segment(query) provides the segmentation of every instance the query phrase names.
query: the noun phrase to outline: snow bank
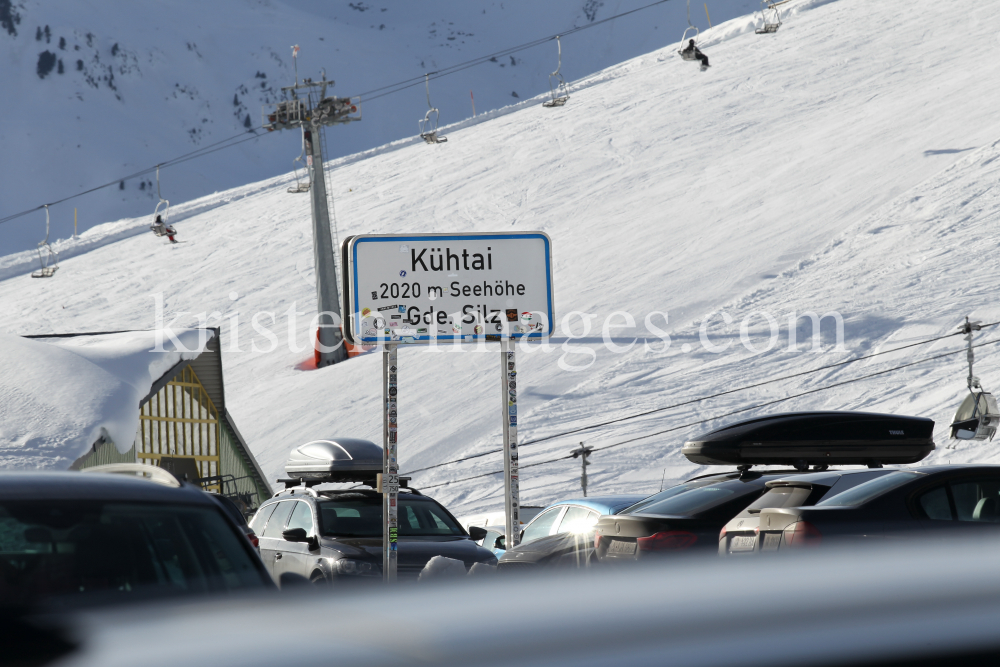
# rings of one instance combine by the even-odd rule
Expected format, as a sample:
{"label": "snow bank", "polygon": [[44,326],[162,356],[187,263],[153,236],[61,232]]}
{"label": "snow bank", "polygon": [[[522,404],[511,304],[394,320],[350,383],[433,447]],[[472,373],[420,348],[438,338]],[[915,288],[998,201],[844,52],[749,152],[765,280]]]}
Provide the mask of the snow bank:
{"label": "snow bank", "polygon": [[158,331],[144,331],[98,335],[83,335],[70,338],[29,339],[0,333],[0,366],[5,370],[0,377],[0,469],[66,469],[102,437],[112,440],[120,452],[128,451],[133,444],[139,421],[139,403],[149,392],[154,382],[180,361],[198,356],[214,331],[189,329],[175,333],[181,349],[165,335],[160,351],[155,350]]}

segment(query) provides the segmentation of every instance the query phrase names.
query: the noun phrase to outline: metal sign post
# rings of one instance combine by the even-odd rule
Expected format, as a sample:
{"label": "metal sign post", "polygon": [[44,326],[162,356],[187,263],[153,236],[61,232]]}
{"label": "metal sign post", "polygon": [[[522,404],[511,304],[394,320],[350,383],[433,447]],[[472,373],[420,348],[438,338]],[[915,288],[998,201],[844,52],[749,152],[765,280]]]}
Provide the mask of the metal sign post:
{"label": "metal sign post", "polygon": [[517,393],[515,341],[509,337],[501,342],[501,399],[503,415],[503,434],[506,543],[508,549],[516,547],[520,540],[518,451],[517,446]]}
{"label": "metal sign post", "polygon": [[397,370],[397,345],[384,345],[383,354],[384,439],[383,448],[383,473],[380,477],[380,490],[383,494],[383,581],[394,584],[397,575],[398,503],[399,484],[397,454]]}
{"label": "metal sign post", "polygon": [[519,468],[517,442],[517,382],[515,343],[517,339],[541,339],[552,335],[554,327],[551,240],[543,232],[503,232],[470,234],[351,235],[342,244],[345,332],[348,342],[357,345],[383,344],[384,434],[384,466],[378,483],[384,496],[383,579],[394,582],[396,574],[398,468],[397,457],[397,346],[401,344],[437,344],[443,341],[459,343],[483,340],[501,344],[503,438],[507,545],[518,545],[520,535]]}

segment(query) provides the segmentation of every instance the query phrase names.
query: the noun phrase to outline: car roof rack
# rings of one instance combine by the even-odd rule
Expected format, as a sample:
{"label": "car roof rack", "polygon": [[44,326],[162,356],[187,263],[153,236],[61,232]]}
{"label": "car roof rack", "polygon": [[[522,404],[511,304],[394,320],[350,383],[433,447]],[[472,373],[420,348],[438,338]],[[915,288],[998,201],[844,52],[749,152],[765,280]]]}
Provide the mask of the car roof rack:
{"label": "car roof rack", "polygon": [[101,473],[141,475],[151,481],[166,486],[177,488],[181,487],[181,481],[170,472],[160,467],[147,464],[135,463],[112,463],[84,468],[80,471],[87,473]]}
{"label": "car roof rack", "polygon": [[864,465],[878,469],[884,464],[909,464],[919,462],[935,449],[933,438],[934,420],[920,417],[845,411],[781,413],[734,423],[715,430],[684,443],[682,453],[693,463],[716,465],[736,464],[743,473],[755,465],[791,465],[796,471],[804,472],[814,465],[817,472],[831,465]]}

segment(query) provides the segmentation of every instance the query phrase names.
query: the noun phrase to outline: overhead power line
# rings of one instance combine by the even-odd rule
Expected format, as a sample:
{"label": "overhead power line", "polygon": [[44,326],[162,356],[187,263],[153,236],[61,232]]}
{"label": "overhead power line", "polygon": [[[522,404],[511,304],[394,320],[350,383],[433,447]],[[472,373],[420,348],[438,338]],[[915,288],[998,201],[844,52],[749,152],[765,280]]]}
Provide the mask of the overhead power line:
{"label": "overhead power line", "polygon": [[[687,423],[602,446],[592,448],[594,452],[613,448],[720,419],[765,407],[815,393],[839,387],[875,377],[891,373],[916,365],[967,352],[968,348],[944,353],[866,375],[794,394],[708,418]],[[419,487],[424,490],[463,482],[503,473],[503,470],[496,470],[467,477]],[[563,456],[520,466],[521,469],[554,463],[574,457],[571,453]],[[1000,343],[1000,339],[970,346],[976,348]],[[984,326],[994,326],[994,324]]]}
{"label": "overhead power line", "polygon": [[[693,404],[731,394],[816,373],[914,347],[938,341],[955,336],[963,335],[962,330],[894,348],[796,373],[766,380],[753,384],[690,399],[677,403],[557,433],[527,441],[518,446],[522,448],[551,440],[610,425]],[[411,474],[504,452],[501,447],[454,460],[416,469],[402,474]],[[980,325],[984,328],[996,326],[999,322]]]}

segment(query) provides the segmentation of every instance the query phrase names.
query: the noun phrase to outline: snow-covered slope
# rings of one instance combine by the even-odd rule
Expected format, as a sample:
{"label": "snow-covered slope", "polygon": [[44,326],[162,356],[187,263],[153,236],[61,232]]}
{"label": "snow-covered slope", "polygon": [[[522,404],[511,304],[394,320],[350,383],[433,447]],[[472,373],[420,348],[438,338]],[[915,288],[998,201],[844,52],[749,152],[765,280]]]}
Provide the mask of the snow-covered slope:
{"label": "snow-covered slope", "polygon": [[[553,238],[557,313],[568,318],[563,336],[519,356],[521,438],[532,439],[952,332],[965,314],[991,323],[1000,319],[990,279],[997,261],[1000,153],[993,110],[1000,96],[1000,18],[986,8],[970,7],[965,15],[940,15],[937,1],[915,0],[904,13],[886,2],[804,2],[775,36],[755,36],[748,20],[735,20],[702,34],[714,67],[703,73],[665,48],[583,79],[567,107],[553,111],[533,104],[453,132],[444,146],[404,145],[331,163],[340,234],[543,229]],[[156,294],[162,294],[167,324],[222,323],[228,403],[267,475],[277,477],[289,448],[313,438],[342,434],[379,439],[380,356],[371,355],[320,371],[300,370],[309,353],[309,319],[315,311],[308,201],[285,193],[287,176],[190,203],[204,211],[178,224],[185,245],[170,248],[148,234],[99,246],[99,237],[148,224],[143,219],[91,230],[92,250],[64,262],[55,280],[41,281],[19,276],[0,281],[3,331],[24,333],[156,326]],[[713,417],[961,347],[959,337],[929,345],[524,448],[522,466],[563,455],[581,440],[599,447],[703,419],[700,425],[595,453],[589,472],[591,493],[654,491],[661,484],[700,471],[678,452],[684,438],[732,420]],[[400,454],[406,471],[498,446],[496,351],[419,349],[400,352]],[[743,414],[799,409],[861,409],[925,415],[938,420],[936,460],[996,460],[989,443],[947,448],[947,423],[964,390],[964,355],[957,355]],[[523,470],[523,502],[537,505],[578,491],[579,461],[569,460]],[[435,496],[462,512],[497,506],[502,485],[496,476],[434,488]],[[831,317],[823,321],[823,344],[813,350],[808,319],[793,320],[798,345],[789,346],[789,315],[838,311],[844,319],[844,350],[837,347]],[[496,455],[415,475],[415,486],[427,486],[499,468]],[[602,326],[615,311],[629,312],[637,326],[612,331],[618,346],[644,337],[627,351],[613,352],[602,343]],[[977,350],[977,371],[987,388],[1000,385],[999,354],[989,345]],[[771,349],[753,355],[740,339],[745,317],[747,344],[765,350],[769,333],[765,312],[778,322],[778,339]],[[276,345],[253,327],[253,316],[276,335]],[[671,332],[667,349],[651,325]],[[965,51],[978,53],[975,72]]]}
{"label": "snow-covered slope", "polygon": [[[356,95],[580,26],[596,26],[564,38],[564,74],[572,80],[680,39],[687,6],[676,0],[601,25],[601,20],[651,3],[646,0],[506,0],[502,2],[315,0],[173,0],[168,3],[115,3],[86,1],[0,0],[0,89],[6,102],[0,110],[0,134],[5,176],[0,182],[0,218],[114,181],[198,149],[204,149],[261,124],[261,105],[274,102],[295,78],[290,46],[300,44],[299,75],[318,79],[322,68],[337,82],[333,94]],[[479,114],[549,90],[547,76],[556,66],[555,43],[546,43],[433,81],[432,94],[444,124],[472,117],[471,90]],[[162,195],[175,203],[289,171],[301,148],[295,132],[270,135],[161,170]],[[422,84],[388,96],[365,96],[363,122],[329,132],[330,157],[343,156],[417,134],[417,121],[428,108]],[[78,207],[80,228],[153,211],[156,174],[148,173],[52,209],[54,238],[66,238],[72,233],[73,208]],[[0,253],[32,248],[44,235],[44,215],[40,212],[0,226]],[[759,4],[750,0],[712,0],[709,4],[715,22],[751,12]],[[692,20],[704,29],[708,20],[697,2]]]}

